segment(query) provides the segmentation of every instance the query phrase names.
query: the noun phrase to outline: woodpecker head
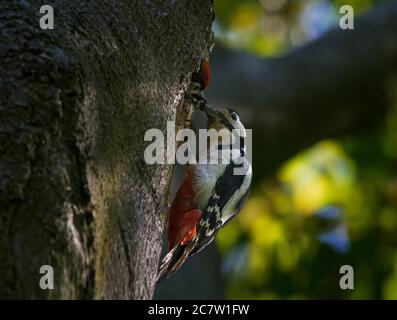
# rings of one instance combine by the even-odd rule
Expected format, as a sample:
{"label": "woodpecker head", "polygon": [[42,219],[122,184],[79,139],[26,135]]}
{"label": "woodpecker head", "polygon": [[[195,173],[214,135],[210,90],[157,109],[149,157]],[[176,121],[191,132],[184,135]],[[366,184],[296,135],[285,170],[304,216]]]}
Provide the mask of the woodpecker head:
{"label": "woodpecker head", "polygon": [[246,131],[240,119],[239,114],[231,109],[227,108],[221,108],[217,110],[213,109],[206,104],[202,109],[207,115],[208,121],[208,128],[217,130],[226,129],[236,138],[236,136],[242,138],[246,138]]}

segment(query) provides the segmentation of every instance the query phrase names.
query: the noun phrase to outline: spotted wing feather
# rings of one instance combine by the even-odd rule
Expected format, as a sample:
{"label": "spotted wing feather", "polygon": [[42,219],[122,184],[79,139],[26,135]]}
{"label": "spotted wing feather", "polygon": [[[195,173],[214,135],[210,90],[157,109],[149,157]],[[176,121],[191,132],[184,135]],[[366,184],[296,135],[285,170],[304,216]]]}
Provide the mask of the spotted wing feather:
{"label": "spotted wing feather", "polygon": [[[227,166],[225,171],[216,183],[205,210],[204,211],[197,227],[197,242],[194,249],[191,254],[197,253],[207,246],[215,238],[216,234],[224,224],[231,220],[239,211],[244,203],[240,200],[232,210],[232,212],[222,212],[227,203],[232,199],[236,191],[239,190],[246,176],[242,175],[235,175],[233,170],[243,165],[232,163]],[[248,192],[248,189],[243,198],[245,199]],[[227,213],[227,219],[225,216]]]}

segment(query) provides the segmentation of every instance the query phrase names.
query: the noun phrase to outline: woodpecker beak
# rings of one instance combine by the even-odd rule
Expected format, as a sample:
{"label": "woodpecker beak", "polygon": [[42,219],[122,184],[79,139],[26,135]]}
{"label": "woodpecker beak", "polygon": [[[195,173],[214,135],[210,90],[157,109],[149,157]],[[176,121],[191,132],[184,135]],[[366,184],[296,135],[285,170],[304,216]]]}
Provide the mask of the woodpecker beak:
{"label": "woodpecker beak", "polygon": [[210,107],[206,104],[205,104],[202,109],[206,114],[209,119],[213,120],[217,119],[222,118],[221,114]]}

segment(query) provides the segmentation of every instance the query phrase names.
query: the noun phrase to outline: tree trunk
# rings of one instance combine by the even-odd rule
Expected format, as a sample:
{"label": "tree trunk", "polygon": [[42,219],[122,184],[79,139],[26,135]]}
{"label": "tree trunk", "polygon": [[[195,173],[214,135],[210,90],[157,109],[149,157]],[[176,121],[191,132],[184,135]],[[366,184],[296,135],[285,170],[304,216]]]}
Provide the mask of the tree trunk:
{"label": "tree trunk", "polygon": [[[165,129],[167,121],[176,119],[182,124],[184,95],[189,83],[191,73],[199,67],[200,58],[209,54],[211,42],[212,0],[154,1],[135,0],[83,1],[48,1],[54,7],[55,25],[54,30],[42,30],[39,26],[41,1],[20,1],[2,1],[0,5],[0,62],[0,206],[0,298],[93,298],[146,299],[152,297],[161,247],[161,239],[171,166],[148,166],[143,159],[145,146],[144,133],[149,128]],[[41,265],[52,265],[54,272],[54,290],[42,290],[39,285]]]}

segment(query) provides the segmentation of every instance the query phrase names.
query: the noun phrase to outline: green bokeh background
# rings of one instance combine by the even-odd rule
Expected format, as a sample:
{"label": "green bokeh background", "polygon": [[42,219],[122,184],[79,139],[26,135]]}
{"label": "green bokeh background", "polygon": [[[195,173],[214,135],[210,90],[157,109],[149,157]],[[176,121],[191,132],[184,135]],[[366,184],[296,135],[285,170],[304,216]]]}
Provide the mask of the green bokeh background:
{"label": "green bokeh background", "polygon": [[[319,142],[285,162],[274,175],[255,183],[248,202],[236,219],[221,231],[217,238],[217,245],[222,255],[224,272],[227,279],[227,298],[278,299],[336,298],[341,299],[397,299],[397,105],[390,109],[383,122],[358,134]],[[353,5],[356,17],[372,8],[379,1],[363,0],[215,0],[216,19],[214,29],[218,41],[228,46],[266,57],[277,56],[315,39],[339,23],[339,9],[342,4]],[[345,254],[317,240],[316,236],[322,231],[315,221],[314,213],[327,205],[341,208],[351,244],[350,249]],[[354,268],[354,290],[341,290],[339,286],[339,268],[346,263]]]}

